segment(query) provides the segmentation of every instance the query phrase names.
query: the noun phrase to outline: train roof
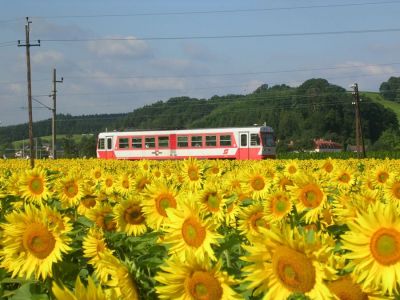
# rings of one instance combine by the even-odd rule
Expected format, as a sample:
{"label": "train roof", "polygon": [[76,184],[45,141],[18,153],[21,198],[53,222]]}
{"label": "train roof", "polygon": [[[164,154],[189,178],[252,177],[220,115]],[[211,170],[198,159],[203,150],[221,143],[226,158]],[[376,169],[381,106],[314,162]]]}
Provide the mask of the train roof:
{"label": "train roof", "polygon": [[103,136],[126,135],[131,135],[140,133],[141,134],[161,134],[159,133],[170,134],[176,133],[183,134],[187,134],[205,132],[210,133],[227,132],[234,131],[232,132],[247,131],[254,131],[254,129],[258,129],[262,132],[273,132],[272,127],[268,126],[250,126],[246,127],[230,127],[208,128],[182,129],[167,129],[169,130],[163,129],[157,130],[153,129],[145,130],[139,130],[119,131],[115,131],[103,132],[99,133],[99,136]]}

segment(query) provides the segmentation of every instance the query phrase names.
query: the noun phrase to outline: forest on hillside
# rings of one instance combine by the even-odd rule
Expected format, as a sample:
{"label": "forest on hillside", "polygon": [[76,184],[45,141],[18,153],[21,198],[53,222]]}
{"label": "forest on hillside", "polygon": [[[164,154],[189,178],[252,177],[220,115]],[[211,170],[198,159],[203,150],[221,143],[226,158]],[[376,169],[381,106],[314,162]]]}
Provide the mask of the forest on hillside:
{"label": "forest on hillside", "polygon": [[[265,123],[274,128],[280,151],[312,149],[313,139],[320,138],[328,139],[341,143],[344,147],[348,144],[355,144],[354,115],[353,95],[341,87],[330,84],[326,79],[309,79],[298,87],[292,87],[285,85],[270,86],[263,84],[250,94],[244,95],[236,95],[214,96],[209,99],[201,99],[186,97],[177,97],[164,101],[159,101],[134,110],[130,113],[78,116],[58,115],[57,126],[57,133],[70,135],[75,134],[93,134],[93,143],[98,132],[110,130],[160,129],[226,127],[233,126],[246,126]],[[400,143],[399,122],[395,113],[367,97],[363,97],[363,101],[361,105],[361,118],[365,142],[370,149],[377,150],[400,150]],[[0,127],[0,149],[9,149],[14,141],[28,138],[28,128],[26,123],[14,126]],[[51,119],[38,122],[34,122],[34,136],[46,136],[51,135]],[[381,85],[381,94],[389,100],[387,93],[388,89],[399,90],[392,82],[398,83],[391,78],[388,82]],[[68,143],[78,149],[80,143],[67,138],[60,140],[58,147],[65,147]],[[400,97],[389,94],[390,99],[397,101]],[[92,143],[85,138],[85,144]],[[294,145],[290,150],[287,145]]]}

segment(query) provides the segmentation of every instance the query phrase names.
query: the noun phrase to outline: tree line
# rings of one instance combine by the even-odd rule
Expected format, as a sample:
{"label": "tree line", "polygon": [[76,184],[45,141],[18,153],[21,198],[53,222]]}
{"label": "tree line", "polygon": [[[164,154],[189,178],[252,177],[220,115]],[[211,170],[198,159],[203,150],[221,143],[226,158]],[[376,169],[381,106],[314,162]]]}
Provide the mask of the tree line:
{"label": "tree line", "polygon": [[[344,147],[355,144],[353,95],[341,87],[331,84],[326,79],[309,79],[297,88],[284,85],[269,86],[265,83],[251,93],[245,95],[231,94],[220,96],[216,95],[208,99],[200,99],[183,96],[171,98],[166,101],[159,101],[124,114],[109,114],[76,116],[66,115],[57,115],[57,133],[70,135],[58,141],[58,147],[64,149],[69,157],[82,156],[94,156],[96,135],[101,131],[123,130],[200,128],[242,126],[265,123],[274,128],[278,144],[278,151],[300,150],[311,149],[315,138],[329,139],[341,143]],[[399,123],[394,112],[373,101],[367,97],[363,97],[361,112],[362,127],[366,144],[372,150],[400,150],[400,142]],[[28,124],[0,127],[0,150],[9,147],[13,141],[26,139],[28,134]],[[35,136],[51,135],[51,119],[34,123],[33,131]],[[71,134],[94,134],[79,141],[72,139]],[[381,83],[382,95],[388,99],[384,91],[390,90]],[[88,148],[87,154],[79,153],[79,149]],[[388,82],[395,82],[391,77]]]}

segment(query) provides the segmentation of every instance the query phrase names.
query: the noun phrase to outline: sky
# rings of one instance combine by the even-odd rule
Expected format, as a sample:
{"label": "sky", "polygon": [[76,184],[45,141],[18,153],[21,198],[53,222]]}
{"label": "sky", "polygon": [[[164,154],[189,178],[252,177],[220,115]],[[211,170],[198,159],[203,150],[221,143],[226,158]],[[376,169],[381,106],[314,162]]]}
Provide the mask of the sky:
{"label": "sky", "polygon": [[30,47],[31,57],[33,112],[33,121],[51,118],[53,69],[57,69],[57,81],[63,79],[63,83],[57,83],[57,113],[78,115],[130,112],[137,108],[173,97],[185,96],[208,99],[214,95],[249,94],[262,84],[285,84],[295,87],[312,78],[325,78],[331,83],[347,88],[357,82],[361,91],[378,91],[381,83],[393,76],[400,76],[400,0],[273,0],[267,1],[243,0],[167,0],[138,1],[130,0],[107,1],[103,0],[34,0],[0,0],[0,126],[26,123],[28,119],[26,48],[17,46],[18,39],[24,45],[26,17],[30,19],[30,40],[33,45],[40,39],[40,47]]}

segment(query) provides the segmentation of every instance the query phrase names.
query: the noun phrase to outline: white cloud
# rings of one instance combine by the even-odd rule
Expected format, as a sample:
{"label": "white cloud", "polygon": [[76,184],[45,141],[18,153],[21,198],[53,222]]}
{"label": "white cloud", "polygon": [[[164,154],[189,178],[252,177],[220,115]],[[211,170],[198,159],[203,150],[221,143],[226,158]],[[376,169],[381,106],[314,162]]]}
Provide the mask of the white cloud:
{"label": "white cloud", "polygon": [[63,53],[56,51],[51,50],[49,51],[43,51],[37,52],[31,56],[32,63],[38,64],[42,64],[44,63],[47,65],[51,63],[59,63],[63,61],[64,61],[64,57]]}
{"label": "white cloud", "polygon": [[124,58],[131,57],[131,58],[138,57],[144,57],[151,56],[152,51],[149,45],[144,41],[138,40],[133,36],[120,37],[120,36],[105,37],[116,40],[92,41],[88,42],[88,50],[100,57],[120,57]]}
{"label": "white cloud", "polygon": [[387,65],[378,65],[370,64],[362,62],[352,61],[354,62],[347,62],[343,64],[338,65],[338,67],[343,68],[341,71],[346,70],[347,68],[353,72],[356,70],[360,73],[368,75],[383,75],[390,74],[395,72],[395,70],[393,66]]}

